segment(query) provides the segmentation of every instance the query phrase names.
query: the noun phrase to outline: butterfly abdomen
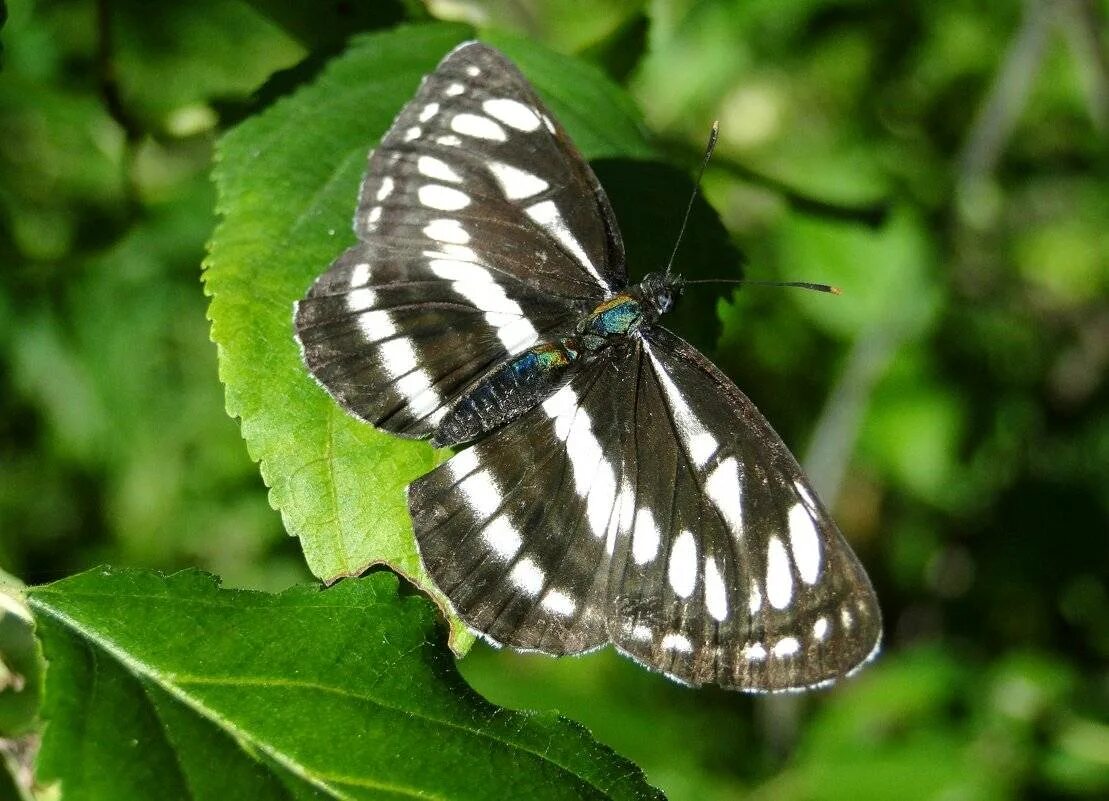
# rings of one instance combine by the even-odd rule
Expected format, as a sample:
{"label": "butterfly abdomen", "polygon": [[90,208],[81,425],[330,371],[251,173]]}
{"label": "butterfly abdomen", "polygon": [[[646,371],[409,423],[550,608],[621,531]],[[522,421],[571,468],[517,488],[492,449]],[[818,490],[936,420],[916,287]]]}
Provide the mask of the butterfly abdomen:
{"label": "butterfly abdomen", "polygon": [[516,418],[545,399],[559,387],[582,353],[583,345],[579,338],[570,337],[541,343],[503,362],[474,383],[455,403],[436,429],[432,442],[438,446],[453,445],[469,441]]}

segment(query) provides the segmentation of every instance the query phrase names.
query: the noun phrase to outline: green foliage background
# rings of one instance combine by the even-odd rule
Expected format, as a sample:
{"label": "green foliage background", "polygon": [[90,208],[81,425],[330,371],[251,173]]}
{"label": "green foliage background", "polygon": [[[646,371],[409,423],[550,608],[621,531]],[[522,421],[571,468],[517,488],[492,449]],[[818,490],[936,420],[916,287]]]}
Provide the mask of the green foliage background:
{"label": "green foliage background", "polygon": [[[278,590],[311,578],[299,541],[288,536],[224,401],[199,273],[216,220],[213,158],[219,138],[227,170],[229,150],[300,89],[323,86],[337,59],[357,58],[351,35],[439,18],[461,21],[527,59],[531,43],[581,59],[625,89],[644,119],[642,151],[584,144],[630,236],[633,275],[663,260],[688,182],[677,169],[631,159],[654,155],[683,170],[694,165],[711,120],[721,119],[722,139],[704,187],[727,232],[702,208],[683,266],[704,276],[735,275],[734,245],[750,278],[823,280],[844,287],[841,299],[756,288],[685,298],[691,310],[675,325],[731,373],[804,461],[875,581],[887,620],[885,654],[854,681],[808,696],[762,699],[679,688],[607,653],[560,662],[475,647],[458,665],[467,682],[496,704],[559,710],[636,764],[671,798],[942,798],[1097,797],[1109,793],[1109,31],[1109,3],[814,0],[657,0],[323,3],[310,15],[297,3],[227,0],[152,5],[134,0],[15,0],[0,37],[0,568],[29,585],[46,584],[101,563],[169,570],[201,566],[231,586]],[[0,797],[16,786],[37,740],[35,650],[12,600],[0,620]],[[571,132],[606,131],[605,118],[582,119]],[[323,264],[298,264],[282,283],[322,270]],[[289,186],[269,176],[256,184],[278,196]],[[418,636],[438,637],[423,605]],[[55,740],[43,781],[63,759]]]}

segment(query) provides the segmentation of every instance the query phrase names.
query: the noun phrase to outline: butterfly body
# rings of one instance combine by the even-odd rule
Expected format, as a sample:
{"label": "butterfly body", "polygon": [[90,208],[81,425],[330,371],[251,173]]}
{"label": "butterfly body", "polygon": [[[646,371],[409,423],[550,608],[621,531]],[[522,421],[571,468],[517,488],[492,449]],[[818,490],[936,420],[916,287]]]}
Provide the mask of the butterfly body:
{"label": "butterfly body", "polygon": [[474,443],[408,487],[408,504],[422,564],[463,622],[492,642],[556,655],[581,653],[608,644],[679,681],[751,691],[789,690],[818,686],[845,675],[875,655],[881,636],[880,614],[869,580],[789,451],[752,403],[709,361],[659,322],[683,287],[679,277],[656,272],[629,286],[621,235],[608,200],[590,168],[523,76],[500,52],[479,43],[467,43],[448,54],[400,113],[370,158],[355,217],[356,244],[337,259],[297,305],[294,325],[305,363],[318,382],[351,414],[387,432],[444,445]]}
{"label": "butterfly body", "polygon": [[644,325],[652,325],[673,306],[674,298],[681,286],[681,277],[650,273],[640,284],[606,299],[576,324],[572,335],[540,343],[496,366],[464,392],[437,426],[430,442],[438,447],[452,446],[472,441],[492,430],[513,420],[545,400],[559,388],[573,371],[597,358],[606,348],[634,334]]}

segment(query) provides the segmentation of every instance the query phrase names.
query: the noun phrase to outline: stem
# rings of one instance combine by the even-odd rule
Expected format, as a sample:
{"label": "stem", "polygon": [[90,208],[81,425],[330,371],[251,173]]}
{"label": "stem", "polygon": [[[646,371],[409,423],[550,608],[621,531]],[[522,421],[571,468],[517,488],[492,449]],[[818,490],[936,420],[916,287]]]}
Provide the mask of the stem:
{"label": "stem", "polygon": [[109,0],[97,0],[96,5],[97,35],[97,59],[100,93],[108,113],[121,127],[129,143],[136,142],[142,135],[141,127],[128,111],[122,101],[114,59],[114,44],[111,21],[111,5]]}
{"label": "stem", "polygon": [[958,182],[963,185],[972,185],[993,172],[1018,119],[1026,104],[1034,79],[1043,59],[1050,26],[1051,16],[1044,0],[1026,0],[1021,25],[1012,40],[985,100],[980,108],[957,161]]}
{"label": "stem", "polygon": [[1109,133],[1109,58],[1101,44],[1099,32],[1105,30],[1106,21],[1096,4],[1088,0],[1066,0],[1060,5],[1058,21],[1079,69],[1079,73],[1086,96],[1088,112],[1098,133],[1104,136]]}

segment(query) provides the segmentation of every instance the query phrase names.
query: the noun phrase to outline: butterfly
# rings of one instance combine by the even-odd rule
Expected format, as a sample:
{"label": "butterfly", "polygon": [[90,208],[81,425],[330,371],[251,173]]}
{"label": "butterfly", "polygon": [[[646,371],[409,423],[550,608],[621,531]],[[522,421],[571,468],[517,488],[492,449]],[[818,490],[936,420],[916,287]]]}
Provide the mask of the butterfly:
{"label": "butterfly", "polygon": [[682,279],[665,271],[629,285],[622,238],[607,197],[586,161],[520,71],[499,50],[470,41],[452,50],[422,84],[370,155],[353,225],[359,242],[338,257],[295,307],[295,334],[308,370],[348,413],[386,432],[464,449],[408,486],[408,504],[422,565],[466,625],[492,643],[554,655],[579,654],[607,645],[680,682],[758,692],[802,689],[825,684],[853,671],[877,653],[881,630],[880,612],[869,579],[785,445],[750,401],[703,355],[659,323],[682,292]]}

